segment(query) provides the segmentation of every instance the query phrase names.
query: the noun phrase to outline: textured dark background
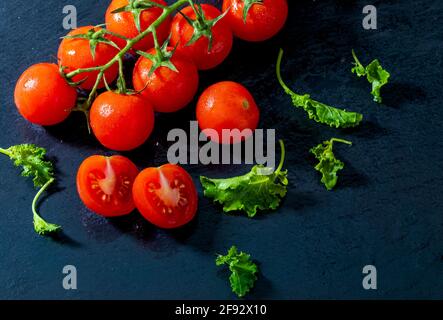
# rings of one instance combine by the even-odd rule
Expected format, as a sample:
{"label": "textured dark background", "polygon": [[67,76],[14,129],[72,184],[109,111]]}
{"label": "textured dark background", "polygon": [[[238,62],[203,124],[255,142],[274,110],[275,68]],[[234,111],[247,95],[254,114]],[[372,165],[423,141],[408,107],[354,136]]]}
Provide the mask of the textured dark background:
{"label": "textured dark background", "polygon": [[[47,129],[29,124],[18,115],[13,102],[13,90],[16,79],[32,63],[54,60],[60,37],[67,32],[62,28],[62,6],[73,3],[78,9],[79,25],[102,23],[108,0],[37,1],[2,0],[0,6],[0,72],[1,76],[0,147],[27,142],[45,147],[57,166],[58,188],[41,204],[41,214],[64,227],[64,235],[59,240],[40,237],[32,230],[30,205],[34,192],[31,182],[21,178],[5,157],[0,159],[0,298],[10,299],[35,298],[86,299],[132,298],[163,299],[216,299],[235,298],[229,287],[226,272],[220,271],[214,265],[215,252],[224,252],[232,243],[250,253],[260,263],[261,275],[249,298],[443,298],[443,141],[442,68],[443,6],[440,0],[398,1],[373,1],[379,12],[379,30],[366,32],[361,26],[362,9],[369,1],[290,1],[290,16],[286,28],[275,38],[265,43],[253,44],[237,41],[229,59],[218,69],[202,74],[201,89],[219,80],[238,80],[251,90],[262,110],[261,127],[277,129],[278,136],[284,139],[289,153],[286,161],[290,182],[288,194],[278,212],[260,215],[257,219],[222,214],[221,209],[200,195],[199,219],[183,229],[172,232],[161,231],[147,224],[135,213],[128,217],[114,220],[103,219],[86,210],[78,198],[75,186],[75,173],[82,160],[92,154],[110,154],[87,134],[81,115],[73,115],[63,124]],[[366,118],[360,128],[344,131],[330,129],[307,120],[303,113],[291,107],[290,98],[284,95],[275,78],[274,65],[279,46],[286,49],[282,73],[289,85],[323,102],[362,112]],[[333,135],[354,141],[354,147],[336,146],[337,156],[347,164],[335,191],[327,192],[321,184],[308,149]],[[166,133],[171,127],[186,127],[188,119],[195,119],[194,103],[178,115],[158,117],[155,133],[145,146],[127,155],[141,167],[160,165],[166,161]],[[352,47],[365,64],[377,57],[392,74],[392,82],[382,91],[386,103],[380,106],[372,102],[369,83],[350,74]],[[238,166],[187,166],[196,181],[199,175],[222,176],[244,173],[249,168]],[[362,287],[362,266],[373,263],[378,269],[378,291],[365,291]],[[62,287],[62,267],[68,264],[76,265],[78,272],[78,291],[65,291]]]}

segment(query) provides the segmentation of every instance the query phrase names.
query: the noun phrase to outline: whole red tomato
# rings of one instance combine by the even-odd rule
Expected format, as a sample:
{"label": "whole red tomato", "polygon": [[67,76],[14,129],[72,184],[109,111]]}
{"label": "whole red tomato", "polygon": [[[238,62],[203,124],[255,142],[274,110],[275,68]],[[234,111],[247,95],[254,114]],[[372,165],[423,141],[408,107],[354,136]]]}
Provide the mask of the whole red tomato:
{"label": "whole red tomato", "polygon": [[128,159],[122,156],[115,156],[109,157],[94,155],[84,160],[78,169],[77,178],[77,188],[80,198],[87,208],[100,215],[107,217],[113,217],[128,214],[135,209],[132,194],[132,189],[133,183],[138,173],[137,167]]}
{"label": "whole red tomato", "polygon": [[196,188],[190,175],[184,169],[177,165],[167,164],[157,168],[148,168],[142,171],[137,177],[133,186],[133,196],[136,207],[147,220],[158,227],[167,229],[180,227],[191,221],[194,217],[197,211],[198,199]]}
{"label": "whole red tomato", "polygon": [[57,64],[43,63],[33,65],[29,68],[21,75],[16,84],[14,95],[15,103],[21,115],[30,122],[44,126],[57,124],[65,120],[76,105],[77,93],[76,89],[70,86],[60,74]]}
{"label": "whole red tomato", "polygon": [[[118,52],[117,48],[105,43],[99,42],[95,49],[95,57],[92,56],[89,39],[80,38],[64,38],[62,41],[58,50],[58,55],[59,65],[66,67],[65,74],[81,68],[97,67],[108,63]],[[90,72],[82,73],[77,75],[72,78],[73,83],[74,82],[85,80],[80,86],[82,88],[86,90],[92,89],[96,80],[99,71],[92,71]],[[118,64],[115,63],[105,71],[104,75],[108,83],[114,81],[118,74]],[[91,30],[97,31],[101,30],[101,28],[90,26],[86,26],[75,29],[68,33],[68,36],[72,36],[86,34]],[[104,87],[104,81],[102,80],[99,84],[98,88]],[[105,38],[109,38],[107,35]]]}
{"label": "whole red tomato", "polygon": [[[203,92],[198,101],[196,110],[198,123],[201,130],[214,142],[233,143],[237,143],[249,137],[253,131],[257,128],[260,112],[251,94],[245,87],[238,83],[229,81],[223,81],[215,84],[209,87]],[[233,130],[238,129],[239,132],[234,131],[228,140],[223,139],[223,129]],[[241,133],[246,129],[252,131]]]}
{"label": "whole red tomato", "polygon": [[[195,29],[202,29],[207,28],[206,22],[199,18],[192,7],[188,6],[181,10],[181,14],[177,14],[173,19],[171,27],[171,46],[177,46],[177,51],[187,55],[196,64],[198,69],[205,70],[213,68],[223,62],[229,54],[232,48],[233,40],[232,32],[224,17],[213,26],[209,28],[212,38],[212,44],[209,49],[209,39],[205,36],[200,37],[195,43],[187,44],[193,37]],[[215,19],[221,15],[221,12],[214,6],[207,4],[202,4],[201,7],[206,21]],[[186,16],[194,22],[192,26],[182,15]]]}
{"label": "whole red tomato", "polygon": [[[229,24],[235,36],[246,41],[263,41],[272,37],[282,29],[288,16],[288,9],[287,0],[263,0],[259,1],[255,0],[223,0],[223,10],[229,10],[226,16],[226,20]],[[250,6],[247,12],[246,20],[244,20],[245,6],[247,10],[249,5]]]}
{"label": "whole red tomato", "polygon": [[[130,39],[134,38],[140,33],[136,26],[134,14],[132,12],[128,11],[113,13],[111,12],[126,6],[131,6],[134,11],[140,11],[140,30],[144,31],[162,14],[163,10],[157,6],[142,10],[137,1],[119,0],[113,0],[107,9],[105,18],[106,24],[106,28],[110,31]],[[168,37],[170,28],[171,18],[169,17],[156,28],[158,41],[161,43]],[[154,46],[153,37],[150,35],[137,42],[132,49],[146,51]],[[126,40],[116,37],[110,37],[119,47],[123,48],[126,44]],[[162,0],[152,0],[155,2],[163,6],[167,6],[166,2]]]}
{"label": "whole red tomato", "polygon": [[150,103],[138,95],[128,95],[120,94],[110,91],[106,91],[98,96],[92,105],[90,112],[90,125],[96,137],[102,145],[112,150],[125,151],[134,149],[144,143],[150,135],[154,126],[154,112]]}
{"label": "whole red tomato", "polygon": [[[141,56],[134,67],[133,76],[133,84],[136,91],[144,90],[140,94],[152,103],[155,111],[162,112],[174,112],[184,107],[192,100],[198,89],[199,77],[197,69],[193,62],[186,57],[179,53],[175,52],[169,61],[176,67],[177,71],[172,70],[165,66],[161,66],[154,71],[151,75],[149,74],[153,63],[151,59]],[[147,52],[152,55],[156,54],[155,48]],[[168,48],[169,52],[173,48]]]}

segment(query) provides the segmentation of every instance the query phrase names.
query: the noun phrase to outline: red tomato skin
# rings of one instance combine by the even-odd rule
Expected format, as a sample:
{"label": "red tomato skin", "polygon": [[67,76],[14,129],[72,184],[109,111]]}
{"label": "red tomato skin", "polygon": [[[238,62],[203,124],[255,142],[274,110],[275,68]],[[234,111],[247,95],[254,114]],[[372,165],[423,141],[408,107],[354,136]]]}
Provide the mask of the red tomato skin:
{"label": "red tomato skin", "polygon": [[287,19],[288,13],[288,9],[287,0],[265,0],[260,4],[255,4],[249,9],[245,25],[243,18],[244,0],[224,0],[222,5],[223,11],[229,10],[225,18],[229,24],[235,36],[243,40],[254,42],[263,41],[269,39],[278,33],[283,27]]}
{"label": "red tomato skin", "polygon": [[[226,143],[226,141],[222,141],[222,129],[238,129],[241,131],[245,129],[255,130],[258,125],[260,114],[259,108],[257,106],[254,99],[250,93],[245,87],[238,83],[230,81],[224,81],[215,84],[207,88],[201,95],[197,103],[196,113],[199,126],[201,130],[207,134],[212,141],[220,143],[221,142]],[[237,143],[245,139],[245,137],[234,136],[229,143]],[[211,129],[215,130],[218,134],[214,135],[204,130]]]}
{"label": "red tomato skin", "polygon": [[[108,157],[97,155],[93,155],[84,160],[78,169],[76,181],[78,194],[85,206],[92,211],[104,217],[114,217],[128,214],[136,208],[132,197],[132,186],[135,179],[139,172],[134,163],[127,158],[119,155]],[[116,183],[115,188],[117,193],[113,195],[110,201],[106,202],[102,200],[103,190],[98,186],[92,184],[96,181],[96,178],[103,179],[105,176],[108,160],[116,177]],[[118,203],[114,202],[117,197]],[[122,192],[122,196],[117,192]]]}
{"label": "red tomato skin", "polygon": [[[133,14],[130,12],[111,13],[115,10],[128,5],[128,0],[113,0],[107,9],[105,17],[107,30],[131,39],[135,37],[139,34],[135,24]],[[162,9],[154,6],[153,8],[147,9],[142,12],[140,19],[140,26],[142,31],[146,30],[162,13]],[[168,36],[171,22],[171,18],[169,16],[156,30],[159,43],[163,43]],[[154,44],[152,35],[147,36],[134,45],[133,49],[145,51],[154,47]],[[111,39],[122,49],[126,44],[126,41],[120,38],[111,35]],[[167,5],[165,1],[161,0],[152,0],[155,2],[165,6]]]}
{"label": "red tomato skin", "polygon": [[91,127],[96,137],[102,145],[110,149],[120,151],[128,151],[136,148],[145,142],[152,132],[154,125],[154,113],[153,108],[149,101],[137,95],[126,95],[120,94],[110,91],[106,91],[98,96],[92,105],[90,112],[90,121]]}
{"label": "red tomato skin", "polygon": [[[145,219],[160,228],[167,229],[178,228],[190,222],[196,215],[198,204],[198,197],[196,189],[191,177],[183,168],[177,165],[167,164],[157,168],[149,168],[145,169],[139,174],[134,182],[133,189],[133,196],[135,204],[137,208]],[[184,191],[186,199],[186,206],[183,211],[176,207],[171,209],[172,213],[168,214],[167,208],[162,200],[158,201],[160,199],[154,195],[156,191],[150,193],[151,187],[151,183],[157,188],[160,184],[160,172],[166,178],[170,187],[177,188],[184,184]],[[178,181],[178,186],[174,185],[174,181]],[[156,203],[160,203],[159,207]]]}
{"label": "red tomato skin", "polygon": [[[95,59],[93,58],[90,50],[89,41],[86,39],[74,39],[64,38],[61,43],[58,50],[58,56],[59,65],[66,67],[65,74],[81,68],[87,68],[100,66],[106,64],[118,53],[117,49],[108,44],[102,43],[97,43],[95,54]],[[85,90],[91,90],[95,84],[98,73],[98,71],[92,71],[76,75],[72,79],[73,83],[86,79],[86,80],[78,86]],[[108,84],[112,83],[116,78],[118,74],[118,63],[115,63],[105,71],[104,75]],[[71,36],[81,34],[86,34],[94,26],[84,26],[73,30],[67,34]],[[99,84],[98,88],[103,88],[105,85],[103,79]],[[97,31],[101,28],[94,28]]]}
{"label": "red tomato skin", "polygon": [[[152,103],[155,111],[160,112],[168,113],[177,111],[183,108],[191,102],[195,95],[198,89],[199,79],[198,71],[194,63],[186,57],[179,53],[175,52],[171,60],[179,72],[176,72],[166,67],[159,67],[152,75],[148,75],[152,64],[151,60],[141,56],[134,67],[133,76],[133,84],[136,91],[144,90],[140,94]],[[155,49],[152,49],[147,52],[154,55]]]}
{"label": "red tomato skin", "polygon": [[32,66],[25,70],[18,80],[16,84],[14,95],[14,99],[18,110],[23,117],[32,123],[45,126],[53,125],[64,121],[69,115],[71,111],[76,105],[77,93],[76,89],[70,86],[60,74],[58,65],[49,63],[40,63]]}
{"label": "red tomato skin", "polygon": [[[194,62],[199,70],[206,70],[214,68],[223,62],[227,57],[232,49],[233,41],[233,36],[229,26],[223,17],[212,29],[213,37],[212,49],[208,53],[208,48],[209,40],[203,36],[192,45],[186,46],[186,45],[192,37],[194,29],[185,19],[181,14],[176,14],[172,21],[171,30],[171,46],[177,46],[177,51],[182,53]],[[203,11],[207,20],[212,20],[222,14],[215,6],[207,4],[202,4]],[[193,20],[196,18],[194,10],[189,5],[180,11]]]}

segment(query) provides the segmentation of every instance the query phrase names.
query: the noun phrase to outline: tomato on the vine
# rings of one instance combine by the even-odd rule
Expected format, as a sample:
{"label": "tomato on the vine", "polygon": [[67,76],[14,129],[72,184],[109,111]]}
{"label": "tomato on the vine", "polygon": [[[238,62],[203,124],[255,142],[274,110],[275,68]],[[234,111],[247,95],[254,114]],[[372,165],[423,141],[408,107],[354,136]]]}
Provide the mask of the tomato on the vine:
{"label": "tomato on the vine", "polygon": [[121,94],[110,91],[106,91],[98,96],[95,100],[90,110],[90,125],[96,137],[102,145],[112,150],[125,151],[134,149],[144,143],[150,135],[154,126],[154,113],[153,108],[150,103],[138,95],[129,95]]}
{"label": "tomato on the vine", "polygon": [[132,193],[133,182],[138,174],[138,170],[134,163],[127,158],[119,155],[109,157],[94,155],[84,160],[78,169],[77,178],[77,189],[80,197],[85,206],[94,212],[105,217],[113,217],[128,214],[135,209]]}
{"label": "tomato on the vine", "polygon": [[57,65],[49,63],[39,63],[30,67],[21,75],[16,84],[14,95],[15,103],[19,112],[24,118],[33,123],[46,126],[56,124],[65,120],[76,105],[77,93],[76,89],[70,86],[60,73]]}
{"label": "tomato on the vine", "polygon": [[[133,76],[133,83],[135,91],[142,91],[139,93],[152,103],[155,111],[162,112],[174,112],[179,110],[186,106],[194,97],[198,89],[199,78],[198,71],[194,63],[185,56],[175,51],[169,61],[177,70],[173,70],[166,66],[159,66],[151,75],[150,72],[154,62],[145,56],[141,56],[134,67]],[[156,55],[156,50],[152,49],[146,53],[149,55]],[[169,53],[174,48],[167,48]]]}
{"label": "tomato on the vine", "polygon": [[[215,84],[207,88],[201,95],[197,103],[196,113],[199,126],[202,131],[214,142],[233,143],[237,143],[249,137],[257,127],[259,120],[260,112],[253,97],[245,87],[238,83],[230,81],[224,81]],[[223,129],[233,130],[231,135],[229,136],[229,140],[223,139]],[[242,132],[245,128],[250,130]]]}
{"label": "tomato on the vine", "polygon": [[[95,48],[93,57],[91,50],[90,39],[82,38],[68,38],[74,36],[87,35],[89,31],[94,32],[102,31],[101,27],[85,26],[73,30],[68,33],[67,37],[62,40],[58,50],[58,57],[59,65],[65,68],[64,72],[69,73],[78,69],[97,67],[101,66],[107,63],[118,54],[119,50],[110,44],[98,41]],[[79,82],[84,80],[79,86],[86,90],[92,89],[96,81],[99,71],[91,71],[76,75],[72,79],[73,82]],[[115,80],[118,74],[118,63],[114,63],[111,67],[107,69],[104,73],[105,80],[109,83]],[[105,86],[103,79],[99,82],[98,89]],[[109,35],[104,35],[103,38],[109,40]]]}
{"label": "tomato on the vine", "polygon": [[[162,8],[154,6],[146,8],[141,1],[127,0],[113,0],[107,9],[105,19],[107,29],[112,32],[130,39],[132,39],[138,35],[142,31],[146,30],[163,12]],[[168,16],[156,29],[157,39],[161,43],[168,37],[171,20]],[[134,45],[133,49],[145,51],[153,47],[154,47],[153,37],[151,33]],[[123,39],[112,35],[111,38],[121,49],[126,45],[126,41]],[[163,0],[150,0],[163,6],[167,6],[167,3]],[[127,9],[124,11],[113,13],[112,12],[121,8]],[[139,21],[140,32],[138,29],[135,21]]]}
{"label": "tomato on the vine", "polygon": [[224,11],[228,10],[226,17],[227,22],[229,23],[235,36],[246,41],[263,41],[272,37],[282,29],[288,16],[288,9],[287,0],[224,0],[222,7]]}
{"label": "tomato on the vine", "polygon": [[[220,16],[222,13],[215,7],[208,4],[201,4],[202,13],[199,13],[199,9],[196,5],[195,10],[190,6],[186,7],[181,10],[181,14],[178,14],[173,18],[171,28],[171,46],[177,46],[177,52],[181,52],[191,58],[200,70],[207,70],[215,67],[224,61],[229,54],[232,48],[233,40],[232,32],[225,18]],[[198,33],[202,34],[200,38],[194,42],[190,40]],[[215,19],[217,19],[215,26],[211,21]],[[210,42],[208,36],[213,37]]]}
{"label": "tomato on the vine", "polygon": [[142,171],[137,177],[133,186],[133,196],[136,207],[145,218],[153,224],[159,227],[168,229],[175,228],[185,225],[193,219],[197,210],[198,200],[196,188],[190,175],[180,166],[171,164],[167,164],[157,168],[148,168]]}

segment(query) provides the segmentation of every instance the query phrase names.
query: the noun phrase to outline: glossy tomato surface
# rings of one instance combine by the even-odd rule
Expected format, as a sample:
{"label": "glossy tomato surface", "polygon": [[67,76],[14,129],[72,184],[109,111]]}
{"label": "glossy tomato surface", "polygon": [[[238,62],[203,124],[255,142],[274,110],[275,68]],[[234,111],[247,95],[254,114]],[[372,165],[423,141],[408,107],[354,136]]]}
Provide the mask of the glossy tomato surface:
{"label": "glossy tomato surface", "polygon": [[288,9],[287,0],[264,0],[259,3],[255,3],[249,8],[245,23],[243,12],[244,14],[245,0],[224,0],[222,5],[223,11],[229,10],[225,18],[229,24],[235,36],[246,41],[264,41],[276,35],[283,27],[286,21],[288,14]]}
{"label": "glossy tomato surface", "polygon": [[57,64],[41,63],[30,67],[21,75],[16,84],[14,95],[14,99],[18,110],[23,117],[33,123],[46,126],[56,124],[65,120],[76,105],[77,93],[76,89],[70,86],[60,74]]}
{"label": "glossy tomato surface", "polygon": [[[139,33],[136,26],[133,13],[131,12],[125,12],[111,13],[115,10],[128,5],[128,0],[113,0],[110,4],[106,12],[105,19],[107,29],[110,31],[130,39],[136,37]],[[158,7],[152,7],[142,11],[140,17],[140,30],[143,31],[147,29],[162,13],[162,9]],[[162,43],[168,37],[171,20],[169,16],[156,30],[159,42]],[[152,34],[137,42],[132,49],[146,51],[154,46]],[[126,40],[113,36],[111,38],[119,47],[123,48],[126,44]],[[157,3],[166,6],[166,2],[162,0],[152,0]]]}
{"label": "glossy tomato surface", "polygon": [[[259,120],[260,112],[253,97],[245,87],[238,83],[230,81],[224,81],[215,84],[209,87],[203,92],[198,101],[196,111],[198,124],[201,130],[214,142],[233,143],[237,143],[249,137],[253,131],[257,128]],[[240,132],[233,132],[230,139],[223,140],[223,129],[227,129],[231,130],[238,129]],[[244,129],[249,129],[250,133],[241,134]]]}
{"label": "glossy tomato surface", "polygon": [[143,144],[149,138],[154,126],[154,112],[150,102],[138,95],[126,95],[120,94],[110,91],[106,91],[98,96],[95,100],[90,111],[90,125],[95,135],[99,142],[109,149],[121,151],[131,150]]}
{"label": "glossy tomato surface", "polygon": [[158,227],[167,229],[180,227],[186,224],[192,220],[196,213],[198,204],[197,191],[190,175],[180,166],[171,164],[167,164],[157,168],[148,168],[142,171],[137,177],[133,186],[133,196],[136,207],[147,220]]}
{"label": "glossy tomato surface", "polygon": [[[212,43],[212,47],[208,50],[209,42],[208,38],[204,36],[191,45],[187,45],[194,33],[194,27],[188,23],[184,17],[180,14],[176,14],[172,21],[171,30],[171,46],[177,46],[177,51],[187,55],[197,65],[198,69],[203,70],[214,68],[225,60],[232,49],[233,39],[232,32],[224,17],[211,28],[213,38]],[[202,4],[203,14],[208,21],[216,18],[222,14],[216,7],[208,4]],[[192,7],[189,6],[180,11],[192,20],[196,20],[196,15]]]}
{"label": "glossy tomato surface", "polygon": [[128,214],[135,209],[132,194],[132,189],[133,183],[138,173],[138,169],[128,158],[121,156],[115,156],[107,157],[98,155],[94,155],[84,160],[80,166],[77,175],[77,188],[80,198],[87,208],[96,213],[105,217],[113,217]]}
{"label": "glossy tomato surface", "polygon": [[[142,91],[141,94],[153,104],[155,111],[162,112],[174,112],[179,110],[186,106],[192,100],[196,93],[198,88],[199,78],[198,71],[194,63],[185,56],[179,53],[175,52],[171,59],[172,64],[176,67],[177,71],[174,71],[167,67],[159,67],[149,76],[150,70],[153,64],[151,60],[145,57],[141,56],[134,67],[133,76],[133,84],[136,91]],[[155,54],[155,49],[151,49],[148,53]]]}
{"label": "glossy tomato surface", "polygon": [[[64,38],[61,43],[58,50],[58,56],[59,65],[66,67],[65,74],[82,68],[88,68],[101,66],[109,62],[118,52],[117,48],[105,43],[98,43],[95,50],[95,57],[92,56],[89,40],[81,38]],[[91,71],[76,75],[71,79],[75,82],[83,80],[85,81],[79,85],[80,87],[86,90],[92,89],[96,81],[98,71]],[[110,68],[105,71],[104,76],[109,84],[115,80],[118,74],[118,63],[114,63]],[[101,28],[90,26],[84,26],[73,30],[67,34],[71,36],[86,34],[93,28],[96,32]],[[103,79],[99,84],[99,88],[105,87]]]}

